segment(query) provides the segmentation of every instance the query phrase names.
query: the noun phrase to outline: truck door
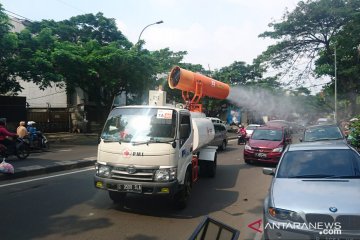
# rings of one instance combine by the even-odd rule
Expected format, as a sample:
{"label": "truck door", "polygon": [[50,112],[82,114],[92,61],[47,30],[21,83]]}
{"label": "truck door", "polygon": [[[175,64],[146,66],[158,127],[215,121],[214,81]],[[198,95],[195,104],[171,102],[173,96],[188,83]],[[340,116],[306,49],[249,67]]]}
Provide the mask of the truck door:
{"label": "truck door", "polygon": [[192,129],[190,117],[189,113],[182,112],[180,115],[179,142],[179,159],[180,159],[179,163],[179,167],[181,174],[178,176],[185,176],[185,174],[188,164],[191,163],[192,157],[192,133],[191,129]]}

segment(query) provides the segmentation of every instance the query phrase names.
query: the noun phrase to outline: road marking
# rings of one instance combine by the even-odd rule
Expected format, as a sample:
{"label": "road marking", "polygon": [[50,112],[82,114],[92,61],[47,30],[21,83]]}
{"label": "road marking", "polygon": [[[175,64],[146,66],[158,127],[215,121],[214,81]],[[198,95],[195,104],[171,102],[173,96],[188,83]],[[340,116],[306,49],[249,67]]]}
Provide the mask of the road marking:
{"label": "road marking", "polygon": [[50,176],[37,178],[33,179],[27,180],[11,183],[0,185],[0,188],[8,186],[16,185],[24,183],[28,183],[30,182],[42,180],[47,179],[63,176],[73,174],[87,171],[94,170],[94,167],[90,167],[80,170],[70,172],[66,173],[58,174]]}
{"label": "road marking", "polygon": [[63,149],[59,150],[56,151],[60,152],[68,152],[73,150],[71,149]]}

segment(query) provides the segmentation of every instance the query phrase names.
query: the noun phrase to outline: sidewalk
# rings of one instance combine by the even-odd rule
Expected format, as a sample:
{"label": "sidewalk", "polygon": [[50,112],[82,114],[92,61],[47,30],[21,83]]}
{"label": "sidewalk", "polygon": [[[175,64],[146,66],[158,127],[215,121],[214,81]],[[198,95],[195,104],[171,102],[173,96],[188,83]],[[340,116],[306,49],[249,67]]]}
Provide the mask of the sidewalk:
{"label": "sidewalk", "polygon": [[[23,160],[19,160],[12,156],[6,161],[14,166],[14,174],[8,174],[0,173],[0,180],[6,180],[19,178],[39,175],[68,170],[90,166],[94,166],[96,159],[82,159],[70,160],[64,159],[58,160],[52,159],[35,159],[30,156],[37,154],[41,154],[41,150],[37,150],[30,154],[29,158]],[[77,145],[85,145],[92,146],[96,147],[98,140],[98,134],[85,134],[63,133],[45,133],[50,145],[50,152],[54,149],[60,149],[66,147],[71,147]]]}
{"label": "sidewalk", "polygon": [[[0,181],[19,178],[39,175],[85,167],[90,166],[94,166],[96,159],[57,160],[51,159],[32,159],[30,153],[30,158],[23,160],[19,160],[12,156],[10,158],[7,162],[11,163],[15,169],[14,174],[8,174],[0,173]],[[50,144],[50,150],[62,148],[77,145],[84,145],[97,147],[98,140],[99,138],[98,134],[88,134],[62,133],[44,133]],[[233,133],[228,133],[228,139],[237,139],[237,134]],[[41,154],[41,151],[37,151],[32,154]]]}

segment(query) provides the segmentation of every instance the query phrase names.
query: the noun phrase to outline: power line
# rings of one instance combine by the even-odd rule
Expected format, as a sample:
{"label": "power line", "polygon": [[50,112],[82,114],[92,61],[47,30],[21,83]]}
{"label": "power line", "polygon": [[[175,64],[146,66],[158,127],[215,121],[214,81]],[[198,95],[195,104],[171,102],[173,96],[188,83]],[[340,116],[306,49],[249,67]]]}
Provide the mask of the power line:
{"label": "power line", "polygon": [[28,100],[32,100],[46,97],[61,93],[66,92],[66,90],[64,90],[62,91],[57,92],[50,94],[48,94],[43,96],[32,98],[26,99]]}
{"label": "power line", "polygon": [[79,8],[68,3],[61,0],[56,0],[59,2],[69,7],[77,10],[83,13],[84,14],[86,14],[86,12]]}
{"label": "power line", "polygon": [[8,10],[5,9],[3,10],[14,15],[22,18],[28,21],[32,22],[32,20],[30,20],[30,19],[18,14]]}

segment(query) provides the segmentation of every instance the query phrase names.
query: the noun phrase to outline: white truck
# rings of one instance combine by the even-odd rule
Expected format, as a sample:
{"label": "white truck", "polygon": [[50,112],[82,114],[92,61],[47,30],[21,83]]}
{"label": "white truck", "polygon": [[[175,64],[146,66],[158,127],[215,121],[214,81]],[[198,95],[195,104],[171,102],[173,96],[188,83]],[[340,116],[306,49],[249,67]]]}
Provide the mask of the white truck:
{"label": "white truck", "polygon": [[[185,208],[192,188],[192,184],[198,180],[199,174],[211,177],[215,177],[217,162],[217,147],[207,145],[214,137],[214,126],[210,119],[207,119],[203,113],[190,111],[185,109],[167,106],[156,102],[157,106],[127,106],[114,108],[110,113],[103,129],[98,147],[98,153],[94,181],[97,188],[107,190],[111,199],[117,203],[121,203],[128,193],[132,193],[148,195],[166,195],[172,198],[176,208],[180,209]],[[185,70],[178,68],[178,75],[174,75],[173,70],[171,76],[179,77],[179,79],[173,79],[181,82],[180,74]]]}

